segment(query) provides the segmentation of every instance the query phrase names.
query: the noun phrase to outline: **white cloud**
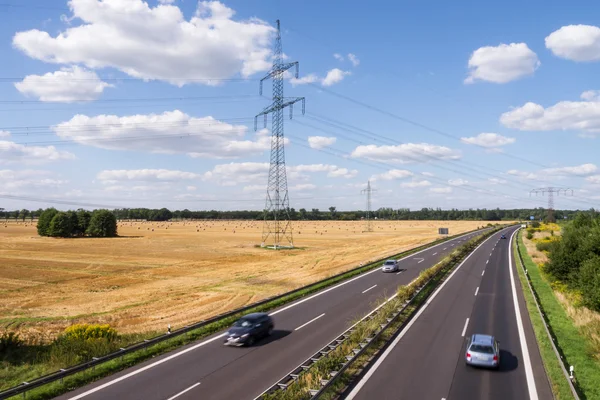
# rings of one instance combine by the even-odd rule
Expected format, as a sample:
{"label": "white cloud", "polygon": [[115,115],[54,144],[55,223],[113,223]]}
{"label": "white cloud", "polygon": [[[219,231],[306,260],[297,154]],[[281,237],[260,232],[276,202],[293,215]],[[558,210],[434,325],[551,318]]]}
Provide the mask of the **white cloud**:
{"label": "white cloud", "polygon": [[160,4],[164,4],[167,5],[172,4],[177,0],[158,0]]}
{"label": "white cloud", "polygon": [[62,68],[58,71],[41,75],[28,75],[20,82],[14,84],[17,90],[25,95],[35,97],[40,100],[46,102],[61,102],[68,103],[78,101],[91,101],[97,99],[103,92],[105,88],[114,86],[100,80],[95,72],[84,69],[77,66]]}
{"label": "white cloud", "polygon": [[59,151],[53,146],[30,146],[7,141],[0,141],[0,164],[12,164],[33,165],[62,160],[69,160],[76,159],[74,155],[66,151]]}
{"label": "white cloud", "polygon": [[448,183],[453,186],[463,186],[468,184],[469,182],[460,178],[458,179],[452,179],[448,180]]}
{"label": "white cloud", "polygon": [[266,188],[264,184],[262,185],[252,185],[244,186],[242,190],[244,192],[250,193],[265,192],[266,190]]}
{"label": "white cloud", "polygon": [[437,187],[435,188],[430,188],[429,191],[431,192],[440,194],[445,193],[452,193],[452,188],[450,187]]}
{"label": "white cloud", "polygon": [[348,56],[348,58],[353,65],[355,67],[359,65],[360,64],[360,60],[357,57],[357,56],[351,53],[349,53]]}
{"label": "white cloud", "polygon": [[600,102],[594,101],[562,101],[554,105],[546,108],[541,105],[532,102],[528,102],[522,106],[513,109],[502,114],[500,118],[500,122],[507,127],[524,131],[537,131],[570,130],[580,131],[584,132],[586,136],[591,137],[598,135],[600,132]]}
{"label": "white cloud", "polygon": [[388,162],[393,162],[402,164],[415,163],[425,163],[429,161],[443,159],[460,159],[460,153],[447,147],[423,143],[418,144],[412,143],[397,145],[385,145],[381,146],[373,145],[362,145],[357,147],[351,154],[352,157],[360,158],[364,158],[377,161]]}
{"label": "white cloud", "polygon": [[316,74],[313,73],[306,75],[299,78],[296,78],[292,76],[289,80],[289,81],[294,87],[298,85],[302,85],[312,83],[319,81],[319,77]]}
{"label": "white cloud", "polygon": [[492,184],[494,185],[507,183],[507,181],[502,179],[496,178],[488,178],[488,181]]}
{"label": "white cloud", "polygon": [[197,189],[197,187],[195,186],[186,186],[186,190],[189,191],[196,191]]}
{"label": "white cloud", "polygon": [[66,180],[55,179],[48,177],[51,172],[40,170],[13,170],[5,169],[0,171],[0,189],[4,190],[8,190],[54,188],[62,187],[69,182]]}
{"label": "white cloud", "polygon": [[590,90],[583,92],[580,96],[582,100],[591,101],[600,101],[600,91],[598,90]]}
{"label": "white cloud", "polygon": [[78,114],[68,121],[55,125],[53,129],[62,139],[69,139],[81,144],[112,150],[128,150],[167,154],[186,153],[193,157],[220,158],[233,158],[255,154],[260,154],[264,151],[270,149],[271,140],[266,129],[257,133],[256,140],[243,140],[247,130],[246,125],[234,125],[217,120],[212,117],[192,117],[178,110],[157,114],[134,115],[121,117],[114,115],[100,115],[91,117]]}
{"label": "white cloud", "polygon": [[422,172],[421,175],[431,177],[435,176],[435,174],[428,172]]}
{"label": "white cloud", "polygon": [[317,186],[313,184],[307,183],[303,184],[297,184],[289,187],[289,190],[296,191],[312,190],[316,189]]}
{"label": "white cloud", "polygon": [[405,182],[401,183],[401,187],[406,188],[414,188],[431,186],[431,184],[430,182],[426,180],[421,180],[423,181],[419,181]]}
{"label": "white cloud", "polygon": [[257,18],[240,21],[233,20],[234,10],[217,1],[200,1],[194,16],[186,20],[178,6],[160,6],[152,7],[142,0],[114,1],[86,0],[72,0],[68,3],[72,13],[71,21],[81,21],[81,25],[70,27],[53,38],[48,32],[36,29],[16,33],[13,38],[12,45],[32,58],[51,63],[64,64],[83,64],[92,69],[113,67],[133,77],[144,79],[157,79],[180,85],[192,82],[201,82],[215,85],[217,81],[200,81],[204,79],[226,79],[240,74],[245,77],[271,68],[271,42],[275,29]]}
{"label": "white cloud", "polygon": [[600,184],[600,175],[593,175],[595,176],[590,176],[586,178],[586,182],[587,181],[593,184]]}
{"label": "white cloud", "polygon": [[411,171],[405,170],[393,169],[384,173],[372,176],[370,180],[390,180],[403,179],[414,175]]}
{"label": "white cloud", "polygon": [[321,82],[323,86],[331,86],[342,81],[346,76],[351,75],[351,71],[344,71],[340,69],[336,68],[329,70],[326,75],[325,78],[323,78]]}
{"label": "white cloud", "polygon": [[577,166],[566,167],[552,168],[542,170],[542,172],[549,175],[558,176],[584,176],[591,175],[597,172],[599,170],[595,164],[588,163]]}
{"label": "white cloud", "polygon": [[309,146],[314,149],[320,149],[331,146],[335,143],[337,139],[334,137],[313,136],[309,136],[308,139]]}
{"label": "white cloud", "polygon": [[11,135],[9,131],[0,130],[0,137],[9,137]]}
{"label": "white cloud", "polygon": [[469,76],[465,80],[465,84],[473,83],[478,80],[486,81],[496,83],[506,83],[533,74],[540,65],[537,55],[524,43],[512,43],[510,44],[501,44],[495,47],[491,46],[482,47],[474,51],[471,56],[468,63],[469,71]]}
{"label": "white cloud", "polygon": [[185,180],[200,179],[202,175],[194,173],[175,170],[157,169],[141,169],[137,170],[103,170],[97,174],[97,178],[101,181],[113,183],[125,181],[133,181],[154,182],[158,181],[169,182],[173,182]]}
{"label": "white cloud", "polygon": [[[358,173],[358,170],[349,170],[346,168],[342,168],[335,165],[323,164],[309,164],[305,165],[300,165],[287,167],[290,172],[292,177],[294,177],[294,174],[301,174],[304,172],[327,172],[327,177],[337,178],[335,177],[351,178],[356,177]],[[296,177],[301,177],[301,175],[296,175]]]}
{"label": "white cloud", "polygon": [[474,137],[462,137],[461,141],[465,143],[479,146],[489,148],[498,147],[513,143],[517,140],[514,138],[507,137],[494,133],[481,133]]}
{"label": "white cloud", "polygon": [[521,171],[513,169],[508,171],[507,170],[507,174],[519,177],[528,180],[539,180],[540,178],[537,174],[529,172]]}
{"label": "white cloud", "polygon": [[594,61],[600,60],[600,28],[595,26],[585,25],[567,25],[553,32],[545,38],[545,45],[555,55],[561,58],[579,62]]}
{"label": "white cloud", "polygon": [[339,53],[335,53],[334,52],[333,57],[339,61],[344,61],[344,57],[340,54]]}

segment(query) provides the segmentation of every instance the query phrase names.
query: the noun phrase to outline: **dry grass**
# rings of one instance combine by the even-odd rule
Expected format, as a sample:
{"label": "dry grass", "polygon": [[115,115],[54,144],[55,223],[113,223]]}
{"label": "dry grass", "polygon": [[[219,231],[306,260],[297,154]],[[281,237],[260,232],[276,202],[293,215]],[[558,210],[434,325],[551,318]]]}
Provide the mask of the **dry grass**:
{"label": "dry grass", "polygon": [[4,299],[0,305],[0,327],[18,331],[28,336],[51,338],[72,323],[109,323],[123,333],[164,330],[168,322],[175,328],[315,281],[389,254],[393,254],[436,239],[438,227],[449,227],[451,235],[468,231],[484,224],[476,221],[379,221],[374,223],[374,233],[362,233],[364,224],[356,221],[319,221],[295,222],[294,227],[295,245],[304,248],[290,251],[275,251],[256,248],[260,240],[262,223],[253,221],[190,221],[172,223],[126,222],[119,225],[120,238],[102,239],[58,239],[37,237],[35,225],[28,223],[0,223],[0,295]]}

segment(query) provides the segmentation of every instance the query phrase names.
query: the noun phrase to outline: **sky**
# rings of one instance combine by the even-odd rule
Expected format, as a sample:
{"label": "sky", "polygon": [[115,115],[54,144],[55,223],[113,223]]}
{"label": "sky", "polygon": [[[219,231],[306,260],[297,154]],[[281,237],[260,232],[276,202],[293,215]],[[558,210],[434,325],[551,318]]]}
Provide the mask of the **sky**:
{"label": "sky", "polygon": [[548,192],[531,193],[532,188],[562,187],[554,205],[560,209],[588,209],[600,205],[600,87],[597,82],[600,63],[600,30],[594,17],[600,9],[596,1],[579,1],[577,8],[564,1],[497,2],[385,1],[362,3],[344,0],[288,2],[271,0],[197,1],[186,0],[6,0],[0,6],[0,209],[135,207],[205,210],[263,209],[265,202],[271,143],[271,119],[254,124],[254,117],[271,104],[271,81],[265,81],[262,96],[258,94],[260,80],[272,67],[277,18],[280,22],[285,62],[299,61],[298,79],[291,68],[285,76],[285,96],[306,98],[306,114],[297,103],[291,121],[285,109],[284,134],[290,207],[348,210],[366,209],[366,182],[372,185],[372,208],[530,208],[547,206]]}

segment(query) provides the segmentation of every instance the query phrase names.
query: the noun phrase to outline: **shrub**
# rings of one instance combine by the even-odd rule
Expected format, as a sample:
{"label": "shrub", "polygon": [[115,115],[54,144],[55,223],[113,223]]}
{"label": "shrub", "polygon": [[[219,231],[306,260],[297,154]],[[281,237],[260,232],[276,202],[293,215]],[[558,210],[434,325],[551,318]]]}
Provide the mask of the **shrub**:
{"label": "shrub", "polygon": [[107,210],[95,210],[92,215],[88,227],[87,232],[90,236],[99,237],[113,237],[117,236],[117,221],[115,215],[111,212]]}
{"label": "shrub", "polygon": [[11,350],[13,350],[21,346],[23,343],[18,334],[14,332],[3,332],[0,336],[0,354],[5,353]]}
{"label": "shrub", "polygon": [[545,242],[540,242],[536,244],[536,247],[538,251],[542,251],[542,252],[546,251],[550,251],[553,245],[553,242],[543,241]]}
{"label": "shrub", "polygon": [[540,223],[537,221],[535,221],[531,223],[532,228],[538,228],[540,227]]}
{"label": "shrub", "polygon": [[48,235],[54,237],[71,237],[73,234],[74,227],[72,223],[73,222],[72,218],[68,213],[62,212],[58,212],[53,217],[48,230]]}
{"label": "shrub", "polygon": [[112,341],[117,338],[117,331],[108,324],[75,324],[65,329],[65,332],[59,338],[63,340],[86,340],[105,339],[109,341]]}
{"label": "shrub", "polygon": [[532,240],[533,238],[533,233],[532,233],[529,231],[528,230],[526,237],[527,239]]}
{"label": "shrub", "polygon": [[579,284],[582,296],[582,301],[584,305],[594,310],[600,310],[600,256],[596,255],[582,263],[579,276]]}
{"label": "shrub", "polygon": [[53,218],[59,211],[54,208],[50,208],[43,211],[40,215],[38,219],[37,226],[37,231],[40,236],[49,236],[49,232],[50,224]]}

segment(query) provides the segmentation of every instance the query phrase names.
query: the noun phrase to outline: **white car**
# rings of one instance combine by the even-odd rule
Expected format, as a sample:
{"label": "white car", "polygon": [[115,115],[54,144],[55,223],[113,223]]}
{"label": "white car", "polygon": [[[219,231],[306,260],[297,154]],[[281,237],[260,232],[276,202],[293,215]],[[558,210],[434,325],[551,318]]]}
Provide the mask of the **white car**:
{"label": "white car", "polygon": [[399,269],[399,265],[397,260],[388,260],[386,261],[385,261],[382,267],[382,271],[385,272],[397,272]]}

